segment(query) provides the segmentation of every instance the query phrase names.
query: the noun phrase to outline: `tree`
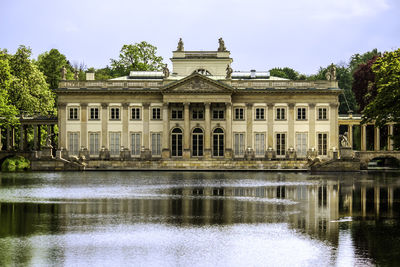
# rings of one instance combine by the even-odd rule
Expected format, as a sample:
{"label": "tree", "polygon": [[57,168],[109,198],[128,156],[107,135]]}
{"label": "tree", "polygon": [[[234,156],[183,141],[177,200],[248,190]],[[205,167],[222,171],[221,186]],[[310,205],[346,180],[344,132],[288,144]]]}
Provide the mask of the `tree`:
{"label": "tree", "polygon": [[18,112],[15,106],[10,103],[9,98],[8,91],[10,87],[12,80],[11,69],[9,65],[8,58],[6,50],[2,51],[0,49],[0,127],[6,127],[13,126],[19,123],[17,118]]}
{"label": "tree", "polygon": [[10,74],[12,75],[8,93],[10,102],[19,110],[33,114],[39,112],[43,114],[47,114],[54,111],[54,95],[49,88],[44,75],[32,61],[30,58],[31,54],[31,49],[24,46],[20,46],[14,55],[9,55]]}
{"label": "tree", "polygon": [[293,80],[299,80],[301,75],[296,71],[294,69],[287,67],[283,67],[285,68],[273,68],[269,70],[271,76],[279,77],[288,79]]}
{"label": "tree", "polygon": [[358,54],[358,53],[351,56],[349,63],[349,68],[352,75],[358,68],[361,64],[364,64],[370,60],[377,56],[381,56],[381,54],[376,48],[374,49],[366,52],[362,54]]}
{"label": "tree", "polygon": [[162,62],[163,58],[156,55],[157,49],[156,47],[144,41],[143,42],[127,45],[123,45],[118,60],[111,59],[111,65],[115,73],[119,74],[119,76],[123,76],[128,75],[130,71],[150,71],[161,70],[163,66]]}
{"label": "tree", "polygon": [[61,54],[57,49],[51,49],[50,51],[40,54],[37,59],[36,63],[40,71],[44,74],[46,78],[46,82],[48,83],[50,88],[53,89],[58,88],[58,85],[61,79],[61,70],[64,65],[71,73],[71,68],[67,67],[70,65],[65,55]]}

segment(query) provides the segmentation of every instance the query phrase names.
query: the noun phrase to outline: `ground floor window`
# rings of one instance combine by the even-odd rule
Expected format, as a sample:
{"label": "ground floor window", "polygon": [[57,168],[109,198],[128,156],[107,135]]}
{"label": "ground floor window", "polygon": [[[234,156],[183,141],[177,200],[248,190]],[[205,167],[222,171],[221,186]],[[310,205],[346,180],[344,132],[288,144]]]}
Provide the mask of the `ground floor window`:
{"label": "ground floor window", "polygon": [[234,152],[235,156],[242,156],[244,155],[245,145],[244,133],[235,133],[234,136]]}
{"label": "ground floor window", "polygon": [[318,155],[327,155],[327,140],[328,134],[326,133],[318,133]]}
{"label": "ground floor window", "polygon": [[99,146],[100,133],[96,132],[92,132],[90,133],[89,134],[89,151],[90,155],[97,155],[99,154],[99,150],[100,144]]}
{"label": "ground floor window", "polygon": [[296,152],[298,157],[306,157],[307,151],[307,144],[308,134],[306,133],[296,133]]}
{"label": "ground floor window", "polygon": [[279,156],[285,155],[286,147],[286,134],[284,133],[277,133],[276,136],[276,154]]}
{"label": "ground floor window", "polygon": [[68,135],[68,146],[70,155],[78,155],[79,151],[79,132],[69,132]]}
{"label": "ground floor window", "polygon": [[258,156],[264,156],[265,154],[265,133],[256,133],[255,136],[255,155]]}
{"label": "ground floor window", "polygon": [[119,132],[110,132],[110,154],[113,155],[119,155],[120,151],[120,141],[121,133]]}
{"label": "ground floor window", "polygon": [[224,156],[224,134],[222,129],[220,128],[218,128],[214,130],[213,135],[213,156],[217,156],[220,157]]}
{"label": "ground floor window", "polygon": [[152,155],[161,155],[161,133],[152,133],[151,136],[151,141]]}
{"label": "ground floor window", "polygon": [[174,128],[171,135],[171,155],[175,157],[180,157],[182,156],[183,142],[183,137],[182,130],[178,128]]}
{"label": "ground floor window", "polygon": [[198,157],[203,156],[204,137],[203,130],[199,128],[195,128],[193,131],[192,140],[192,156]]}
{"label": "ground floor window", "polygon": [[131,136],[131,154],[136,156],[140,155],[141,149],[141,133],[137,132],[138,133],[132,133]]}

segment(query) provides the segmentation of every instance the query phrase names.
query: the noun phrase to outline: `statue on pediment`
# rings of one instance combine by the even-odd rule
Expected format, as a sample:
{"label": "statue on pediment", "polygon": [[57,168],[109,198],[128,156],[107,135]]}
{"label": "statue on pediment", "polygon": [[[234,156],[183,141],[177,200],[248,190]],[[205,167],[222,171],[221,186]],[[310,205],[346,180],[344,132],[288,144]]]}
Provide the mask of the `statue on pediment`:
{"label": "statue on pediment", "polygon": [[218,52],[223,52],[227,51],[226,46],[225,48],[225,44],[222,38],[219,38],[218,42],[219,42]]}
{"label": "statue on pediment", "polygon": [[228,63],[226,70],[226,79],[231,79],[232,73],[233,73],[233,69],[231,68],[229,64]]}
{"label": "statue on pediment", "polygon": [[168,68],[166,63],[163,68],[163,72],[164,78],[165,78],[169,77],[170,73],[169,69]]}
{"label": "statue on pediment", "polygon": [[327,71],[325,75],[326,79],[326,80],[331,81],[335,81],[336,79],[336,66],[332,63],[327,69]]}
{"label": "statue on pediment", "polygon": [[182,40],[182,38],[180,38],[178,42],[177,51],[182,52],[184,51],[184,44]]}
{"label": "statue on pediment", "polygon": [[67,69],[66,69],[64,65],[61,69],[61,78],[62,80],[66,80]]}

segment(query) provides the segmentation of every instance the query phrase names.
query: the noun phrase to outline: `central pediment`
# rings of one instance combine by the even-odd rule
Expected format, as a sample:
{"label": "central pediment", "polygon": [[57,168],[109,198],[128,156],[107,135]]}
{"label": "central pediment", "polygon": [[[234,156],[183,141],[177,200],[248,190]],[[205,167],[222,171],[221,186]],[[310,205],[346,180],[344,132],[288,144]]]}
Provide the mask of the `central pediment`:
{"label": "central pediment", "polygon": [[226,84],[219,81],[216,81],[212,79],[198,73],[194,73],[180,80],[171,83],[166,85],[162,89],[162,93],[187,93],[196,94],[211,93],[215,93],[222,94],[220,93],[232,94],[233,88]]}

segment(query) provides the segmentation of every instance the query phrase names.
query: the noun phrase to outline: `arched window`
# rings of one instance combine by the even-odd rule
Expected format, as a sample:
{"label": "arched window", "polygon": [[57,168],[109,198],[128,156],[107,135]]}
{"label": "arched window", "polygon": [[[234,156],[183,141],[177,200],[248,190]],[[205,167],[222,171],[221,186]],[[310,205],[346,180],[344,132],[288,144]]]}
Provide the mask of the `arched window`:
{"label": "arched window", "polygon": [[213,156],[221,157],[224,156],[224,133],[222,129],[220,128],[216,128],[213,132]]}
{"label": "arched window", "polygon": [[182,156],[182,152],[183,142],[182,143],[183,137],[182,130],[179,128],[175,128],[172,130],[171,137],[171,155],[175,157],[180,157]]}
{"label": "arched window", "polygon": [[196,157],[200,157],[203,156],[204,137],[203,130],[200,128],[195,128],[192,133],[192,156]]}
{"label": "arched window", "polygon": [[197,69],[196,72],[202,75],[207,76],[211,76],[212,75],[208,70],[204,69]]}

